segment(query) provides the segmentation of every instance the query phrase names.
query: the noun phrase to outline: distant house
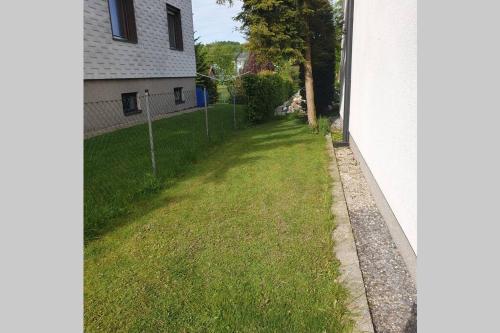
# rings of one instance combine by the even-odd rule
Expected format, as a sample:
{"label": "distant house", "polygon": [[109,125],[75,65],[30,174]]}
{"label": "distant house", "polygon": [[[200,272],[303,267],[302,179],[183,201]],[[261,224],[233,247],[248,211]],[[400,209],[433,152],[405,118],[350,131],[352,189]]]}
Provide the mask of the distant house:
{"label": "distant house", "polygon": [[211,65],[208,72],[208,76],[213,77],[211,78],[215,78],[217,75],[218,70],[217,70],[215,65]]}
{"label": "distant house", "polygon": [[237,57],[235,62],[236,64],[236,72],[239,76],[239,74],[243,74],[243,71],[247,62],[248,62],[249,57],[249,53],[245,51],[241,52],[240,52]]}
{"label": "distant house", "polygon": [[[98,119],[101,113],[106,113],[106,126],[140,117],[142,110],[140,98],[147,88],[151,94],[162,94],[172,96],[173,104],[172,108],[186,108],[194,106],[197,101],[189,96],[195,93],[196,64],[194,45],[192,5],[191,0],[84,0],[84,103],[104,101],[117,101],[110,110],[94,107],[85,108],[86,130],[88,123],[87,119]],[[95,123],[91,126],[100,126]]]}

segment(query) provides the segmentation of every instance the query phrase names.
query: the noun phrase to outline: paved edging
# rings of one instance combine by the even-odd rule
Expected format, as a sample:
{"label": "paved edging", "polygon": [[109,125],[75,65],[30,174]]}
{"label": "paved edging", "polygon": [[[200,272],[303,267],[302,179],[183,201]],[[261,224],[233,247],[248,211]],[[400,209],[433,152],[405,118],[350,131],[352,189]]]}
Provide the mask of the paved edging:
{"label": "paved edging", "polygon": [[333,202],[331,210],[335,218],[336,227],[333,233],[333,238],[335,245],[335,254],[341,264],[340,268],[342,283],[347,287],[351,294],[352,300],[349,306],[350,310],[355,314],[356,324],[354,331],[356,333],[366,332],[367,333],[373,333],[374,329],[367,301],[366,292],[360,267],[357,252],[346,203],[337,163],[332,142],[331,135],[326,135],[328,153],[330,157],[329,172],[332,178],[332,190]]}

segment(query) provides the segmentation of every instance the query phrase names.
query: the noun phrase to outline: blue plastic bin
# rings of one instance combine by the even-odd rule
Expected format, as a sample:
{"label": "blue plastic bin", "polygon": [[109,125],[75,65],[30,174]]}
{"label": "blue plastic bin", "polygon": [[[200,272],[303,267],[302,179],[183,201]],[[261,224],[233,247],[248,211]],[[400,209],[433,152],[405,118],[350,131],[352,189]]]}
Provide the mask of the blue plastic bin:
{"label": "blue plastic bin", "polygon": [[[197,106],[198,107],[205,107],[204,90],[204,88],[200,86],[197,86],[196,88]],[[207,90],[207,103],[209,100],[209,95]]]}

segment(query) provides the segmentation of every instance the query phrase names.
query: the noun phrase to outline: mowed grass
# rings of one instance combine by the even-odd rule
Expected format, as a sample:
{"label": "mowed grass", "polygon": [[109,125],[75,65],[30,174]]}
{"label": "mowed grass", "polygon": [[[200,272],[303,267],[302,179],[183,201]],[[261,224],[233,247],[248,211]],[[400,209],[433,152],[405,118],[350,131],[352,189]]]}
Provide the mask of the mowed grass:
{"label": "mowed grass", "polygon": [[84,323],[86,332],[333,332],[337,333],[350,332],[353,324],[346,304],[348,297],[346,290],[338,281],[338,263],[334,257],[331,235],[334,227],[330,211],[331,199],[329,188],[328,161],[324,138],[311,133],[307,126],[290,119],[269,123],[240,131],[194,164],[174,182],[142,202],[112,230],[85,245],[84,294]]}
{"label": "mowed grass", "polygon": [[331,132],[332,140],[335,142],[343,142],[343,134],[341,130],[337,129]]}
{"label": "mowed grass", "polygon": [[[234,124],[233,107],[229,105],[217,105],[209,109],[209,139],[206,133],[205,112],[201,111],[181,115],[156,121],[153,124],[154,141],[158,178],[153,177],[148,128],[147,124],[120,130],[85,140],[84,145],[84,220],[86,240],[95,238],[115,227],[119,221],[114,218],[131,213],[134,208],[134,204],[154,194],[187,171],[192,166],[209,154],[212,149],[235,133]],[[237,127],[243,129],[246,125],[244,107],[237,105]]]}

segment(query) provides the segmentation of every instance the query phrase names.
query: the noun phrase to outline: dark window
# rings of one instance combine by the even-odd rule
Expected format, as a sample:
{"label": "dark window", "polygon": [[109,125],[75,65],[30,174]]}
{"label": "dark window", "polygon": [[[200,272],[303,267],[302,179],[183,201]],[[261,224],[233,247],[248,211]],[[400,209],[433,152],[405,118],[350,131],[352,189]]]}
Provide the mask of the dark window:
{"label": "dark window", "polygon": [[174,88],[175,103],[177,104],[181,104],[185,103],[184,95],[183,92],[183,88],[181,87],[176,87],[178,88]]}
{"label": "dark window", "polygon": [[182,29],[181,14],[180,10],[174,7],[167,4],[167,10],[168,28],[170,48],[173,49],[183,51],[183,42]]}
{"label": "dark window", "polygon": [[127,116],[135,114],[142,112],[141,111],[139,107],[137,96],[137,92],[132,92],[134,93],[126,93],[122,94],[122,100],[123,112],[125,116]]}
{"label": "dark window", "polygon": [[108,0],[111,24],[112,34],[113,38],[117,40],[126,41],[134,43],[137,43],[137,38],[134,8],[133,0]]}

